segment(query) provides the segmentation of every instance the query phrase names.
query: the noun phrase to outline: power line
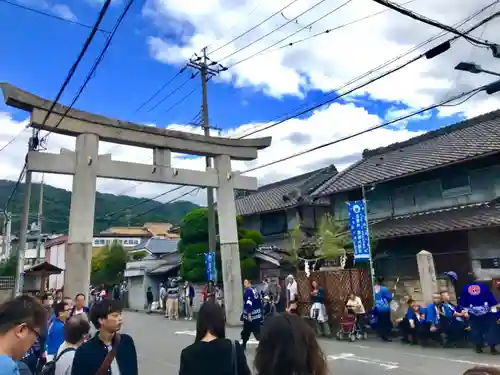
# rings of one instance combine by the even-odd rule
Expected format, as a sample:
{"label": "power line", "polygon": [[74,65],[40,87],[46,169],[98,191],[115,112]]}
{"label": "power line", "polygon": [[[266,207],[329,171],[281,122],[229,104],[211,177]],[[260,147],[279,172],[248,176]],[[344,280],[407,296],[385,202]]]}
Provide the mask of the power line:
{"label": "power line", "polygon": [[164,113],[165,114],[171,111],[183,102],[195,92],[200,88],[196,87],[194,89],[184,96],[179,100],[167,109]]}
{"label": "power line", "polygon": [[[42,126],[44,126],[50,115],[53,111],[74,74],[79,64],[83,58],[87,51],[91,43],[94,38],[98,28],[102,21],[109,7],[111,0],[106,0],[98,16],[98,18],[84,44],[76,60],[70,69],[59,91],[46,114],[42,122]],[[37,134],[38,135],[40,131],[38,131]]]}
{"label": "power line", "polygon": [[260,51],[253,54],[243,59],[238,61],[227,68],[229,69],[260,54],[269,50],[282,42],[306,29],[309,29],[315,24],[339,10],[353,1],[354,0],[348,0],[343,3],[329,12],[292,33],[276,42],[266,47]]}
{"label": "power line", "polygon": [[[454,96],[438,103],[411,113],[393,120],[380,124],[359,132],[337,139],[291,155],[247,170],[240,172],[242,174],[250,172],[277,164],[309,153],[356,137],[393,124],[421,114],[439,107],[466,96],[470,99],[471,97],[493,85],[493,84],[488,84]],[[496,81],[494,84],[499,85],[500,81]],[[457,105],[462,104],[463,101],[456,104]]]}
{"label": "power line", "polygon": [[[386,10],[379,11],[354,20],[334,27],[298,40],[284,44],[275,48],[271,48],[278,44],[282,41],[287,39],[295,34],[290,35],[286,38],[278,42],[271,46],[267,47],[260,51],[231,65],[230,68],[234,67],[234,66],[258,56],[271,53],[286,48],[291,47],[317,37],[328,34],[334,31],[336,31],[355,24],[388,12],[390,9],[384,9]],[[408,4],[413,2],[417,0],[411,0],[402,4]],[[301,32],[304,28],[300,30]]]}
{"label": "power line", "polygon": [[[255,130],[243,135],[239,139],[252,135],[276,126],[297,117],[310,112],[332,102],[368,85],[385,77],[399,70],[424,57],[428,59],[433,58],[446,51],[453,42],[460,38],[459,36],[455,36],[412,59],[407,62],[379,75],[376,77],[341,94],[299,112],[276,122]],[[484,24],[499,16],[500,12],[499,11],[470,28],[466,32],[468,33],[478,28]],[[445,34],[443,32],[422,43],[425,44],[440,37]],[[339,91],[348,85],[344,85],[342,88],[337,88],[330,93],[334,93]],[[480,10],[480,12],[494,5],[494,3]],[[390,63],[400,59],[399,56]],[[413,50],[418,49],[418,46],[411,49]],[[402,55],[406,55],[410,53],[410,51]],[[364,73],[364,76],[371,74]],[[474,19],[475,15],[470,17]],[[467,20],[462,22],[467,23]]]}
{"label": "power line", "polygon": [[149,113],[155,109],[173,95],[181,89],[192,79],[196,77],[197,73],[194,73],[180,85],[170,92],[152,107],[147,111]]}
{"label": "power line", "polygon": [[289,20],[283,24],[275,28],[269,32],[255,40],[254,41],[247,44],[241,48],[218,60],[221,61],[225,60],[244,50],[258,42],[262,40],[268,36],[281,29],[292,22],[296,20],[303,15],[309,12],[326,1],[327,0],[321,0],[315,4],[304,11],[295,17]]}
{"label": "power line", "polygon": [[142,108],[148,104],[155,98],[167,87],[181,74],[184,72],[186,67],[185,66],[180,70],[169,80],[163,85],[153,94],[142,104],[136,109],[136,112],[139,112]]}
{"label": "power line", "polygon": [[[83,58],[99,27],[109,7],[111,0],[106,0],[91,31],[82,48],[75,62],[68,73],[59,91],[46,114],[42,123],[42,126],[44,126],[49,117],[73,76],[79,64]],[[5,211],[8,211],[8,207],[16,192],[23,178],[25,173],[30,173],[27,169],[27,161],[26,159],[22,170],[7,203]],[[34,134],[30,140],[29,145],[29,151],[37,149],[40,144],[38,137],[40,130],[34,132]]]}
{"label": "power line", "polygon": [[[52,18],[58,20],[66,22],[72,24],[90,29],[92,29],[93,26],[85,24],[80,22],[67,19],[53,14],[49,13],[36,9],[20,4],[11,1],[5,0],[0,0],[0,2],[31,12],[37,14]],[[109,34],[110,32],[109,31],[98,28],[97,31]]]}
{"label": "power line", "polygon": [[24,128],[24,129],[10,139],[5,145],[0,148],[0,153],[2,152],[11,144],[20,136],[22,135],[27,128]]}
{"label": "power line", "polygon": [[293,0],[293,1],[289,3],[284,7],[279,10],[253,27],[224,44],[216,49],[209,52],[208,53],[208,54],[212,54],[218,51],[243,37],[259,27],[269,20],[289,7],[295,3],[300,0]]}
{"label": "power line", "polygon": [[415,12],[405,8],[400,5],[387,0],[372,0],[377,3],[393,10],[399,13],[426,24],[436,27],[454,34],[465,39],[474,44],[486,46],[492,48],[498,48],[498,45],[470,36],[454,28],[431,19],[427,17]]}
{"label": "power line", "polygon": [[[71,110],[78,100],[82,94],[86,87],[90,81],[95,75],[96,70],[102,61],[116,33],[124,18],[130,9],[134,1],[135,0],[130,0],[127,4],[119,17],[116,22],[111,33],[108,37],[102,50],[100,54],[94,63],[86,78],[83,83],[80,87],[72,102],[66,109],[64,113],[59,120],[55,126],[54,129],[48,132],[43,138],[45,141],[52,131],[58,128],[64,119]],[[46,116],[47,119],[50,114],[50,111]],[[110,3],[110,0],[105,3],[107,4]],[[54,103],[58,102],[56,100]]]}

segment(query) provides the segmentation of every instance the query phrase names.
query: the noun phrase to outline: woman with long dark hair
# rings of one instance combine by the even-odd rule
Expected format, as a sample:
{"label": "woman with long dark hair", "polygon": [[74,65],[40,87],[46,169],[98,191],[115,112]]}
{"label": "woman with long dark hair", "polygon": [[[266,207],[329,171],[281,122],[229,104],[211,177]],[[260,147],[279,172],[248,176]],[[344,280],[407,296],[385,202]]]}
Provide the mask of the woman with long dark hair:
{"label": "woman with long dark hair", "polygon": [[203,303],[198,314],[196,332],[195,342],[189,346],[183,349],[181,354],[179,375],[251,375],[243,349],[239,343],[225,338],[225,323],[223,309],[210,299]]}
{"label": "woman with long dark hair", "polygon": [[259,344],[257,348],[254,365],[258,375],[327,375],[328,371],[326,358],[321,349],[318,343],[314,332],[310,326],[302,319],[299,316],[287,313],[270,316],[264,323]]}

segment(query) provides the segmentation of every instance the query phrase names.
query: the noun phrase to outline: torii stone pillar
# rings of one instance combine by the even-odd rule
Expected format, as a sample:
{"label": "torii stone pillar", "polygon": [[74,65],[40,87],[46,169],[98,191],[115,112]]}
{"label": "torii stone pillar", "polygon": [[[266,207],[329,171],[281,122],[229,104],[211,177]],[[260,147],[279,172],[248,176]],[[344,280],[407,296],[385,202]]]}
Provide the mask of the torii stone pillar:
{"label": "torii stone pillar", "polygon": [[[253,160],[257,158],[257,151],[270,146],[271,138],[234,139],[217,137],[207,137],[195,134],[155,128],[117,120],[73,109],[57,104],[46,121],[46,116],[52,102],[5,83],[0,83],[6,104],[31,112],[31,127],[70,136],[76,137],[75,152],[62,149],[59,154],[30,151],[27,156],[27,170],[38,172],[74,175],[70,214],[68,249],[66,254],[65,281],[65,295],[72,296],[79,292],[88,294],[95,205],[96,177],[158,183],[217,188],[218,211],[227,323],[234,325],[239,324],[243,304],[241,276],[234,197],[234,189],[257,190],[257,178],[243,176],[231,170],[231,160]],[[111,155],[98,155],[99,141],[142,147],[153,151],[154,159],[152,165],[111,160]],[[215,157],[215,169],[209,168],[205,171],[179,169],[171,166],[171,152]]]}

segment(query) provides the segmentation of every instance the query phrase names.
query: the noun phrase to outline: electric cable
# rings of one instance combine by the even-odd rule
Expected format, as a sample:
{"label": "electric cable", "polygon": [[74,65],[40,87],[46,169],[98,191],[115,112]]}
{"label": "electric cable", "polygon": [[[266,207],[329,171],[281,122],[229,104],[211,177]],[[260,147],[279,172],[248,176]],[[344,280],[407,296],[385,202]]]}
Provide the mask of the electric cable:
{"label": "electric cable", "polygon": [[[369,14],[360,18],[355,19],[352,21],[342,24],[336,26],[298,40],[284,44],[284,45],[273,48],[268,47],[244,59],[232,64],[229,68],[231,68],[243,62],[250,60],[251,58],[274,52],[290,47],[292,47],[315,38],[319,37],[344,28],[358,23],[388,12],[391,10],[389,9],[385,9],[383,10]],[[418,0],[411,0],[406,2],[402,4],[408,4]]]}
{"label": "electric cable", "polygon": [[[295,153],[286,157],[248,169],[239,173],[243,174],[274,165],[321,149],[359,136],[373,131],[413,117],[447,104],[453,101],[457,100],[466,96],[469,99],[476,94],[486,89],[486,88],[492,84],[488,84],[459,94],[435,104],[421,109],[400,117],[352,134],[311,148],[300,152]],[[458,105],[464,103],[462,102],[455,104]]]}
{"label": "electric cable", "polygon": [[251,32],[259,27],[269,20],[289,7],[295,3],[300,0],[293,0],[293,1],[287,4],[287,5],[276,12],[256,25],[229,41],[214,50],[206,53],[208,54],[212,54],[218,51],[227,46]]}
{"label": "electric cable", "polygon": [[218,59],[219,62],[227,59],[244,50],[258,42],[262,40],[268,36],[276,32],[305,14],[311,11],[323,3],[328,0],[320,0],[312,6],[307,9],[295,17],[277,27],[255,40],[247,44],[239,49],[220,59]]}
{"label": "electric cable", "polygon": [[183,102],[195,92],[200,88],[196,87],[194,89],[184,96],[163,112],[164,114],[168,113]]}
{"label": "electric cable", "polygon": [[274,43],[255,53],[245,58],[234,63],[226,68],[230,69],[237,65],[250,59],[269,50],[277,45],[299,33],[306,29],[309,29],[315,24],[339,10],[353,1],[354,0],[348,0],[343,3],[337,7],[328,12],[322,16],[306,25]]}
{"label": "electric cable", "polygon": [[24,178],[26,171],[27,167],[27,163],[26,160],[13,189],[7,200],[5,207],[4,212],[9,212],[9,208],[10,204],[16,193],[21,183],[21,182]]}
{"label": "electric cable", "polygon": [[[135,0],[129,0],[129,1],[120,15],[117,20],[110,35],[108,37],[102,50],[100,54],[94,63],[86,78],[75,96],[71,104],[67,107],[65,111],[55,126],[54,129],[58,128],[64,119],[66,115],[70,112],[72,108],[76,103],[90,81],[95,75],[97,69],[101,62],[102,62],[105,55],[108,50],[115,35],[124,18],[127,14]],[[46,140],[53,130],[50,130],[42,139]],[[49,112],[46,117],[47,119],[51,112]],[[107,0],[106,4],[109,2]],[[56,100],[54,103],[58,102]]]}
{"label": "electric cable", "polygon": [[[76,21],[68,19],[46,12],[36,9],[20,4],[7,0],[0,0],[0,2],[34,13],[62,21],[72,24],[90,29],[94,26],[89,25]],[[111,32],[98,28],[97,31],[108,34]]]}
{"label": "electric cable", "polygon": [[186,67],[185,65],[184,67],[177,72],[174,76],[163,85],[153,94],[143,103],[135,110],[135,112],[139,112],[142,108],[148,104],[155,98],[167,87],[181,74],[185,71]]}
{"label": "electric cable", "polygon": [[24,133],[27,129],[28,128],[24,128],[24,129],[14,136],[4,145],[0,148],[0,153],[2,152],[11,144]]}
{"label": "electric cable", "polygon": [[149,113],[155,109],[169,98],[176,93],[181,89],[191,80],[196,77],[198,73],[194,73],[188,78],[180,85],[170,92],[152,107],[147,111]]}
{"label": "electric cable", "polygon": [[[271,128],[302,115],[310,112],[345,96],[355,91],[381,79],[425,57],[428,59],[433,58],[447,50],[441,48],[445,48],[447,44],[451,44],[460,38],[460,36],[455,36],[435,47],[434,47],[427,51],[402,64],[379,75],[343,93],[324,101],[319,104],[316,104],[291,116],[288,116],[283,119],[260,128],[245,134],[237,139],[245,138],[249,136]],[[500,15],[500,11],[496,13],[478,23],[467,30],[467,33],[471,32]],[[447,32],[441,33],[431,38],[431,41],[440,37]],[[345,85],[341,88],[337,88],[331,92],[334,93],[341,90]],[[489,7],[496,4],[493,3],[488,6]],[[422,43],[428,44],[428,41]],[[481,10],[484,11],[485,7]]]}
{"label": "electric cable", "polygon": [[491,48],[496,45],[480,39],[468,35],[454,28],[434,20],[415,12],[405,8],[400,5],[387,0],[372,0],[377,3],[393,10],[399,13],[421,22],[441,29],[447,31],[465,39],[474,44],[486,46]]}
{"label": "electric cable", "polygon": [[[46,114],[42,122],[42,126],[45,125],[50,115],[59,101],[67,86],[75,73],[77,68],[87,51],[96,34],[99,27],[110,5],[111,0],[106,0],[91,31],[84,44],[76,60],[70,69],[59,91]],[[39,129],[36,134],[39,135],[40,131]]]}

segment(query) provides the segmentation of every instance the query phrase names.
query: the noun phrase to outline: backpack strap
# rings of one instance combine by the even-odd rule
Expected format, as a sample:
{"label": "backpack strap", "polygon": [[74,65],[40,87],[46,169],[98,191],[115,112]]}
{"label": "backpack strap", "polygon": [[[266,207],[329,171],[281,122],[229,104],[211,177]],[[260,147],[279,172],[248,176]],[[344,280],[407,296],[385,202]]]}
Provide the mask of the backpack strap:
{"label": "backpack strap", "polygon": [[58,355],[54,358],[54,362],[56,362],[65,354],[72,351],[76,351],[76,349],[74,348],[67,348],[65,349]]}
{"label": "backpack strap", "polygon": [[105,375],[107,374],[113,360],[115,359],[117,350],[121,340],[121,337],[119,333],[116,333],[114,339],[114,340],[111,351],[108,353],[101,365],[96,373],[96,375]]}

